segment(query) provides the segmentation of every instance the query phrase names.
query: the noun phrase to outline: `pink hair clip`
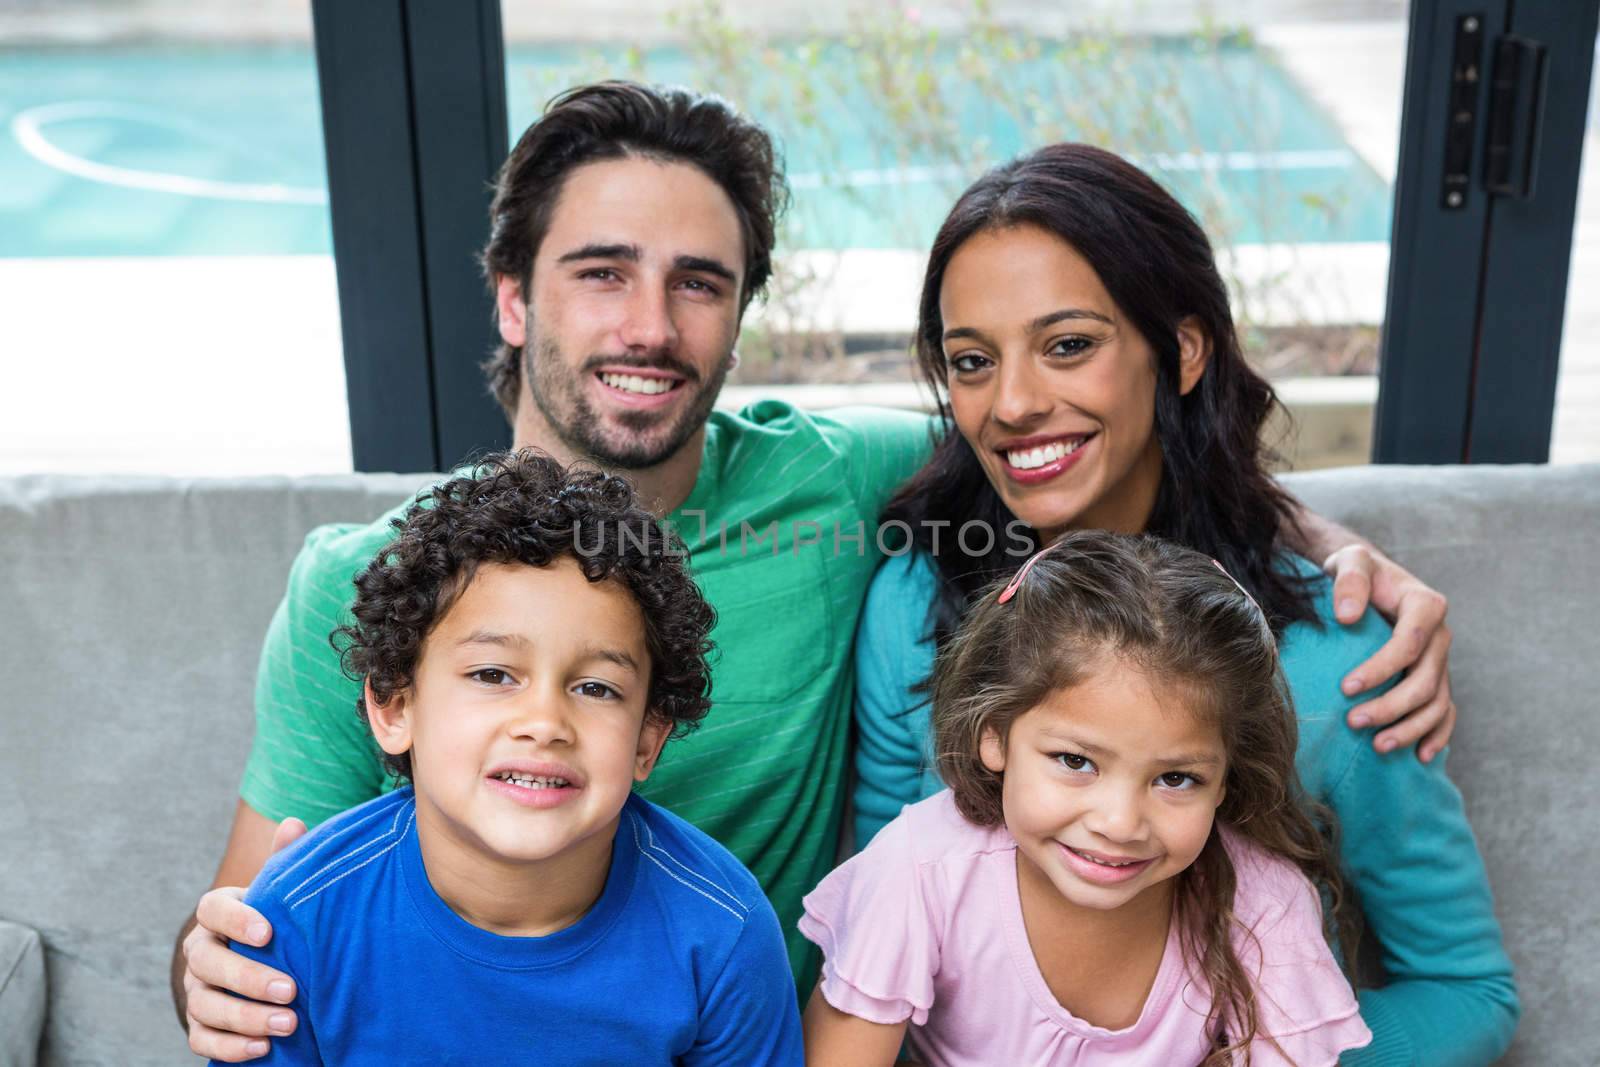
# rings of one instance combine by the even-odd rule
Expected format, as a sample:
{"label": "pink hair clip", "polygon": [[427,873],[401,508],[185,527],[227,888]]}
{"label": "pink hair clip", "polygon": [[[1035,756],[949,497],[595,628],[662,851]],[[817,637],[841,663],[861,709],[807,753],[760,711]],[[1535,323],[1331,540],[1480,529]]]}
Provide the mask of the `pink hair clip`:
{"label": "pink hair clip", "polygon": [[1218,560],[1212,557],[1211,561],[1215,567],[1229,579],[1250,602],[1264,619],[1265,615],[1259,604],[1243,585],[1227,571]]}
{"label": "pink hair clip", "polygon": [[1043,555],[1048,551],[1049,546],[1046,546],[1028,559],[1000,594],[997,600],[997,604],[1003,605],[1013,598],[1030,570],[1039,559]]}

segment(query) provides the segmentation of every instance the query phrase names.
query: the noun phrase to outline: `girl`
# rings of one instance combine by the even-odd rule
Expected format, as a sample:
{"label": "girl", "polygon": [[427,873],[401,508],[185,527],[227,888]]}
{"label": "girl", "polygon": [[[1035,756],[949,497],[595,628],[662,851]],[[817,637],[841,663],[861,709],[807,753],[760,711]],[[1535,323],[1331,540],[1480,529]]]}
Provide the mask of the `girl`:
{"label": "girl", "polygon": [[[1209,242],[1195,219],[1147,174],[1109,152],[1078,144],[1042,148],[980,178],[954,205],[931,250],[921,301],[916,353],[924,378],[936,391],[947,429],[928,464],[900,490],[884,516],[913,530],[912,551],[887,561],[875,576],[858,630],[856,844],[862,846],[905,805],[937,792],[926,689],[935,659],[965,612],[991,582],[1014,573],[1022,553],[1072,528],[1155,534],[1218,560],[1259,602],[1271,624],[1298,723],[1297,770],[1309,796],[1331,808],[1343,829],[1340,860],[1377,946],[1384,982],[1358,994],[1374,1042],[1347,1063],[1483,1067],[1505,1054],[1520,1011],[1484,868],[1460,798],[1439,757],[1427,763],[1364,720],[1374,706],[1439,682],[1422,663],[1386,695],[1382,685],[1356,697],[1352,674],[1371,682],[1372,656],[1394,640],[1375,614],[1343,626],[1335,617],[1332,584],[1300,555],[1292,502],[1271,477],[1261,429],[1277,402],[1270,387],[1244,360]],[[1420,745],[1424,756],[1442,741],[1431,734]]]}
{"label": "girl", "polygon": [[1167,542],[1084,531],[1068,535],[1029,561],[1007,586],[986,591],[938,659],[933,700],[939,769],[950,788],[905,810],[860,854],[830,875],[806,900],[801,930],[824,950],[822,978],[805,1014],[807,1063],[842,1067],[892,1064],[908,1028],[912,1052],[926,1065],[1277,1064],[1322,1067],[1372,1038],[1326,943],[1314,877],[1339,897],[1338,868],[1305,806],[1294,767],[1296,733],[1270,627],[1254,601],[1211,560]]}

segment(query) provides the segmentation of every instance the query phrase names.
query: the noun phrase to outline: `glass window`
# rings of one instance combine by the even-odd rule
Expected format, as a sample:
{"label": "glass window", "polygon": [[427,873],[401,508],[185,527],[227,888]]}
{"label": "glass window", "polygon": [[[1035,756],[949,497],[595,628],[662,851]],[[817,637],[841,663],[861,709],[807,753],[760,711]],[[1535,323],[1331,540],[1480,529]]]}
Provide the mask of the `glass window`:
{"label": "glass window", "polygon": [[987,167],[1037,145],[1067,139],[1093,142],[1131,157],[1169,186],[1206,225],[1231,284],[1251,359],[1274,379],[1301,426],[1285,449],[1299,467],[1367,460],[1378,336],[1383,314],[1406,39],[1406,5],[1400,0],[1373,0],[1354,22],[1303,0],[1268,0],[1251,6],[1251,23],[1218,23],[1204,1],[1122,6],[1056,4],[880,3],[725,5],[709,0],[674,4],[648,0],[592,5],[503,0],[510,130],[514,140],[556,91],[607,75],[680,83],[718,91],[764,123],[781,141],[795,198],[781,238],[778,272],[766,307],[751,309],[730,401],[777,387],[804,385],[801,399],[822,404],[895,394],[914,404],[905,355],[926,248],[956,194]]}
{"label": "glass window", "polygon": [[1585,137],[1559,369],[1550,459],[1552,463],[1600,462],[1600,308],[1591,297],[1600,290],[1600,40],[1597,40],[1595,76],[1591,81],[1591,93]]}
{"label": "glass window", "polygon": [[92,3],[68,0],[0,21],[0,289],[8,295],[0,329],[5,374],[0,393],[0,470],[235,474],[350,470],[351,460],[309,0],[281,0],[265,8],[251,0],[217,0],[178,6]]}

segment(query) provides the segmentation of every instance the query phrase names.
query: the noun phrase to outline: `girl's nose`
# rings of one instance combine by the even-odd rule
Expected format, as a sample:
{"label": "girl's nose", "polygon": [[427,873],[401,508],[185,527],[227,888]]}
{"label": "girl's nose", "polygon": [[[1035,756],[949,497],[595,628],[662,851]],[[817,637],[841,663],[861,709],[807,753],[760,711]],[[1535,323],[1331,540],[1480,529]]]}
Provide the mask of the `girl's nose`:
{"label": "girl's nose", "polygon": [[1141,840],[1147,836],[1146,821],[1142,805],[1137,798],[1122,790],[1107,790],[1085,821],[1090,830],[1109,841],[1119,843],[1129,843]]}

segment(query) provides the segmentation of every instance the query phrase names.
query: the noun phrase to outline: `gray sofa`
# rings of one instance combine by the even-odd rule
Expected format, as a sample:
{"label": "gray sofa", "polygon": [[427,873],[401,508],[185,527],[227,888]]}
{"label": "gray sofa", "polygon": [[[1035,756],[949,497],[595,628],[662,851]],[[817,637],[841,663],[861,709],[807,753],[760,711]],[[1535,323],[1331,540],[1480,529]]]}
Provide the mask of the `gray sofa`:
{"label": "gray sofa", "polygon": [[[36,1044],[43,1064],[168,1064],[191,1060],[168,999],[167,966],[172,938],[220,857],[252,728],[251,695],[259,644],[302,536],[320,522],[369,520],[412,492],[425,477],[390,475],[224,481],[34,477],[0,479],[0,680],[0,1061],[25,1061]],[[1600,603],[1600,466],[1558,468],[1353,468],[1292,476],[1286,481],[1317,510],[1363,531],[1452,598],[1454,683],[1463,719],[1449,760],[1482,842],[1522,991],[1525,1019],[1508,1063],[1554,1067],[1596,1064],[1594,1005],[1600,1002],[1600,844],[1600,776],[1592,767],[1600,742],[1600,646],[1592,619]]]}

